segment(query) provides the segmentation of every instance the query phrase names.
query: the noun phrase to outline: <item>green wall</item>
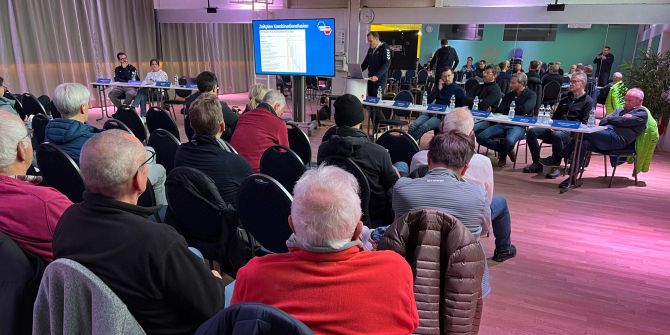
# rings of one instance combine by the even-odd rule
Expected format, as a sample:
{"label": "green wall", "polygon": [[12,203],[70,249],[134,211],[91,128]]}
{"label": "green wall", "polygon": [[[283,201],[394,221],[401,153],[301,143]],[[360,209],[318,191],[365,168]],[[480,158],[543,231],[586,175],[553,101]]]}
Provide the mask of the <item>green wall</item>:
{"label": "green wall", "polygon": [[[610,45],[615,58],[613,70],[617,69],[620,64],[627,60],[631,60],[636,43],[638,25],[612,25],[607,32],[607,25],[594,25],[589,29],[570,29],[565,25],[559,25],[555,41],[549,42],[543,42],[521,41],[516,43],[516,47],[523,48],[524,68],[526,68],[530,60],[537,59],[547,62],[559,60],[562,62],[562,68],[566,69],[572,64],[578,63],[591,64],[595,55],[601,51],[604,44]],[[509,59],[515,46],[515,41],[502,41],[504,25],[496,24],[490,24],[484,26],[484,33],[482,41],[451,40],[449,44],[457,50],[460,59],[459,68],[464,64],[467,56],[472,56],[476,62],[480,59],[485,59],[488,63],[492,62],[496,64],[505,59]],[[432,24],[433,32],[427,33],[424,25],[422,31],[422,39],[420,49],[420,58],[422,63],[426,61],[427,57],[440,47],[439,38],[439,25]]]}

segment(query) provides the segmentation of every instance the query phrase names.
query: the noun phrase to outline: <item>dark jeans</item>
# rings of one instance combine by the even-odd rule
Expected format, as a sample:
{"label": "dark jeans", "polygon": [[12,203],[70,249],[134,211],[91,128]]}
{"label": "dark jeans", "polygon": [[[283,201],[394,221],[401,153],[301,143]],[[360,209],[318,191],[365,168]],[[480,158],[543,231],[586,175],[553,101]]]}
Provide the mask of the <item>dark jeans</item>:
{"label": "dark jeans", "polygon": [[367,81],[367,95],[376,97],[378,93],[378,88],[381,87],[382,89],[382,95],[383,95],[386,89],[386,79],[382,80],[378,80],[377,82],[373,82],[370,80]]}
{"label": "dark jeans", "polygon": [[[578,161],[582,163],[587,152],[596,151],[619,150],[625,148],[628,144],[624,138],[622,137],[612,129],[607,129],[599,132],[589,134],[585,134],[583,138],[581,154]],[[567,158],[571,158],[575,145],[575,140],[572,140],[565,148],[561,156]]]}
{"label": "dark jeans", "polygon": [[[504,159],[508,154],[510,152],[514,150],[514,147],[517,142],[524,137],[526,131],[524,127],[511,125],[497,124],[482,131],[477,137],[478,143],[492,150],[497,151],[500,155],[500,159]],[[499,138],[503,138],[502,142],[498,141]]]}
{"label": "dark jeans", "polygon": [[538,139],[552,144],[552,156],[556,158],[560,157],[565,145],[570,141],[571,137],[569,132],[558,130],[553,130],[542,128],[531,128],[526,133],[526,142],[530,151],[533,163],[539,163],[540,153],[541,148],[538,142]]}
{"label": "dark jeans", "polygon": [[609,70],[608,72],[601,71],[599,75],[598,76],[598,86],[606,86],[610,76],[610,74]]}
{"label": "dark jeans", "polygon": [[491,211],[492,227],[495,240],[496,250],[506,250],[510,248],[511,244],[511,219],[505,196],[498,195],[494,195],[491,202]]}
{"label": "dark jeans", "polygon": [[409,128],[408,132],[412,137],[418,141],[422,136],[424,134],[429,131],[438,129],[442,121],[440,117],[430,114],[426,113],[422,113]]}
{"label": "dark jeans", "polygon": [[482,131],[486,129],[491,126],[491,123],[487,121],[476,121],[476,123],[474,125],[473,130],[474,134],[478,134]]}

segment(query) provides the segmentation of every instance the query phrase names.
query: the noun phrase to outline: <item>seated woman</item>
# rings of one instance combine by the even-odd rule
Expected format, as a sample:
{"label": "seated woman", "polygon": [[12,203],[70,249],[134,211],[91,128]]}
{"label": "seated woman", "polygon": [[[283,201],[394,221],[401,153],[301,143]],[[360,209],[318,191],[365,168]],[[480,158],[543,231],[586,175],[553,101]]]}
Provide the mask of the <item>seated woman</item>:
{"label": "seated woman", "polygon": [[[159,60],[155,59],[151,59],[150,62],[151,71],[147,73],[146,77],[142,83],[144,85],[153,85],[159,81],[169,81],[167,73],[160,68],[160,64]],[[160,95],[160,91],[148,88],[140,88],[133,102],[133,107],[140,105],[141,117],[146,117],[146,105],[148,97],[151,95],[151,98],[157,100]]]}
{"label": "seated woman", "polygon": [[261,103],[263,98],[268,91],[268,90],[264,85],[260,84],[255,84],[250,88],[249,93],[249,102],[246,106],[244,112],[246,112],[254,109]]}

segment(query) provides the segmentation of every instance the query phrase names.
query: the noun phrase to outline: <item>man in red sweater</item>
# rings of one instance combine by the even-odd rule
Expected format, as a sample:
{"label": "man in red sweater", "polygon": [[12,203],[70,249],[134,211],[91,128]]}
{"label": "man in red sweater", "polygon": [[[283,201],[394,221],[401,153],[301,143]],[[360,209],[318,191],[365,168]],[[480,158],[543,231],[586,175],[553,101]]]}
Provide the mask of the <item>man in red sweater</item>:
{"label": "man in red sweater", "polygon": [[242,114],[239,118],[235,131],[231,140],[231,144],[241,156],[246,159],[254,172],[258,173],[260,169],[260,159],[265,150],[273,145],[280,145],[289,146],[287,128],[285,122],[280,118],[286,106],[285,96],[277,90],[271,90],[264,97],[261,103],[257,108]]}
{"label": "man in red sweater", "polygon": [[53,235],[58,221],[62,214],[72,203],[68,198],[53,188],[34,185],[30,182],[38,182],[41,178],[24,175],[32,163],[33,151],[31,143],[32,131],[27,129],[18,116],[6,111],[0,111],[0,231],[6,234],[23,250],[34,254],[47,262],[53,261],[52,244]]}
{"label": "man in red sweater", "polygon": [[359,236],[363,226],[360,220],[361,212],[357,181],[351,174],[335,166],[323,166],[316,169],[308,170],[295,185],[293,202],[288,222],[294,233],[287,242],[289,253],[275,254],[255,258],[239,270],[231,303],[258,302],[274,306],[290,314],[307,325],[317,334],[410,334],[418,325],[418,315],[413,290],[412,272],[406,261],[396,253],[384,251],[362,251]]}

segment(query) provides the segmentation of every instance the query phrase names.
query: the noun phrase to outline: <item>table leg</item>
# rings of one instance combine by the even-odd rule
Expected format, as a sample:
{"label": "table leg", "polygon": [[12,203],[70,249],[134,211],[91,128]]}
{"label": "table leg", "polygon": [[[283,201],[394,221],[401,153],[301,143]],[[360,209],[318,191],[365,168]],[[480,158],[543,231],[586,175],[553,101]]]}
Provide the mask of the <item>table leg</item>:
{"label": "table leg", "polygon": [[98,121],[102,120],[105,116],[109,119],[106,102],[105,95],[105,86],[101,85],[95,85],[94,87],[96,88],[98,92],[98,96],[100,104],[101,110],[101,115],[99,119],[95,120]]}
{"label": "table leg", "polygon": [[564,188],[561,188],[560,193],[564,193],[568,191],[573,188],[581,187],[581,182],[578,181],[578,177],[579,171],[581,164],[580,160],[582,147],[583,137],[583,133],[575,133],[575,144],[572,155],[572,160],[570,165],[569,172],[570,173],[568,186]]}

